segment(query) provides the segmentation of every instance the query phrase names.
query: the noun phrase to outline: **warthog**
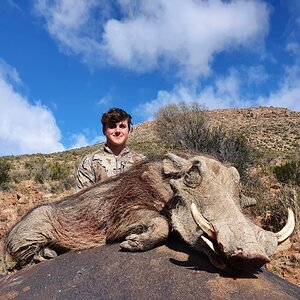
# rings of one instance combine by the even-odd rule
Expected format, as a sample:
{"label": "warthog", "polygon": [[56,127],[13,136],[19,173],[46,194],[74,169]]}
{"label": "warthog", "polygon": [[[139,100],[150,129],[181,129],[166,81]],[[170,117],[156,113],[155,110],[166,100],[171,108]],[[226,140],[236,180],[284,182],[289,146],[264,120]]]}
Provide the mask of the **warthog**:
{"label": "warthog", "polygon": [[291,234],[295,225],[293,214],[290,210],[287,225],[277,234],[259,228],[243,215],[241,208],[245,203],[251,204],[253,199],[241,195],[239,172],[233,167],[227,166],[212,158],[202,155],[187,159],[169,153],[162,159],[155,159],[143,162],[122,174],[53,203],[36,207],[29,212],[11,228],[7,235],[5,245],[7,252],[12,256],[19,266],[40,261],[54,257],[63,251],[85,249],[119,241],[122,249],[129,251],[144,251],[152,248],[159,243],[167,239],[170,226],[178,232],[188,245],[207,254],[212,264],[218,268],[251,272],[257,269],[270,260],[269,256],[275,252],[277,245]]}

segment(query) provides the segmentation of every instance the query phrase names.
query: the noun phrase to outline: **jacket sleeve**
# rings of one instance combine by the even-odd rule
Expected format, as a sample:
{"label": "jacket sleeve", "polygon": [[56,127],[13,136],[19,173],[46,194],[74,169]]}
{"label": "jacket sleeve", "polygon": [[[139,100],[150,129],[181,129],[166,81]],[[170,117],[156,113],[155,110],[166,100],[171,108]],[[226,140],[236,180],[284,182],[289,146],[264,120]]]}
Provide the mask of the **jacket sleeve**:
{"label": "jacket sleeve", "polygon": [[96,182],[96,177],[92,162],[93,157],[89,154],[83,158],[78,167],[76,175],[76,191],[78,191],[82,189],[90,186]]}

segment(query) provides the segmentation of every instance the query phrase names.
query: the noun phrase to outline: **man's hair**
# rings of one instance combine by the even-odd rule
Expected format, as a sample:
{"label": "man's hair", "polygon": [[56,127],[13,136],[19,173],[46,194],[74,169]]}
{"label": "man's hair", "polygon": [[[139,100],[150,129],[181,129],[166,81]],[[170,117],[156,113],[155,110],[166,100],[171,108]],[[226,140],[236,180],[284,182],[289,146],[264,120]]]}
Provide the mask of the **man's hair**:
{"label": "man's hair", "polygon": [[108,112],[103,113],[101,120],[102,126],[102,128],[103,134],[108,126],[112,126],[119,122],[126,120],[127,120],[129,131],[132,124],[131,120],[132,118],[132,116],[122,109],[118,108],[112,108],[107,111]]}

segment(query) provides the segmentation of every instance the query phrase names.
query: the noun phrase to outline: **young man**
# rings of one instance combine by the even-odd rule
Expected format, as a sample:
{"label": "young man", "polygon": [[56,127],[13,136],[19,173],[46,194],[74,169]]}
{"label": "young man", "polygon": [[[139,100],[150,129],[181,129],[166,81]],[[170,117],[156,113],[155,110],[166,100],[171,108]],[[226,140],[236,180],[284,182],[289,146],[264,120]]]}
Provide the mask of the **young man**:
{"label": "young man", "polygon": [[125,146],[129,135],[131,123],[131,115],[119,108],[112,108],[103,114],[101,120],[103,133],[106,137],[106,142],[104,147],[84,157],[78,167],[76,179],[76,190],[78,191],[99,181],[103,181],[108,178],[129,169],[133,164],[145,158],[143,155],[131,151]]}

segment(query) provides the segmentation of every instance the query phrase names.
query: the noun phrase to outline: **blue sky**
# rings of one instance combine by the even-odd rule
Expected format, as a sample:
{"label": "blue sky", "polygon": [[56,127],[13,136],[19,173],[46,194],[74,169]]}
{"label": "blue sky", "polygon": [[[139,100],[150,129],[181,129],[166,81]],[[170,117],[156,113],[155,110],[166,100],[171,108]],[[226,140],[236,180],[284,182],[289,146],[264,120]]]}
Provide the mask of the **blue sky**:
{"label": "blue sky", "polygon": [[300,112],[300,0],[276,0],[272,1],[252,0],[227,1],[175,0],[62,0],[58,1],[38,0],[1,0],[0,8],[0,155],[9,155],[35,153],[49,153],[97,143],[102,140],[100,121],[101,114],[111,107],[120,107],[131,113],[135,124],[152,119],[156,111],[163,105],[182,102],[197,102],[210,109],[238,107],[265,106],[285,107]]}

